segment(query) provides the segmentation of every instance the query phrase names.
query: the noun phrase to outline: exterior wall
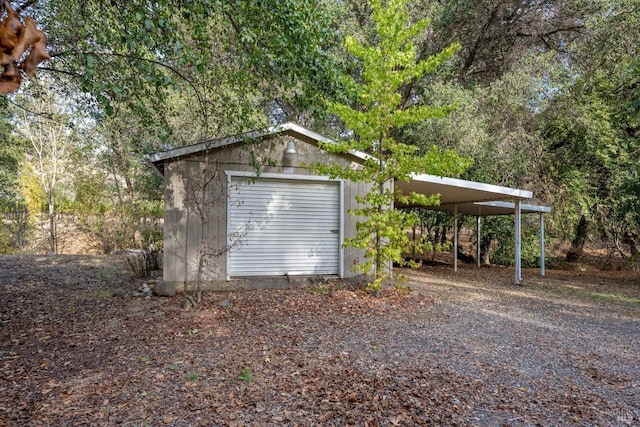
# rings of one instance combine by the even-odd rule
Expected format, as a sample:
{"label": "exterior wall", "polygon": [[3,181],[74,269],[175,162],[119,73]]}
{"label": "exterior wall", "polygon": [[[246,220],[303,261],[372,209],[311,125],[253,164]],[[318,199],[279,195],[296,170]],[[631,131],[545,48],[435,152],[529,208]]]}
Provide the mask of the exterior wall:
{"label": "exterior wall", "polygon": [[[247,287],[242,281],[226,281],[227,233],[227,192],[228,178],[226,172],[255,172],[254,159],[261,164],[260,173],[279,174],[287,178],[297,175],[310,175],[309,171],[299,165],[320,162],[337,162],[345,166],[360,167],[357,163],[342,157],[328,153],[311,144],[289,137],[280,137],[250,144],[234,144],[213,151],[208,156],[203,154],[165,163],[164,280],[177,283],[179,289],[193,287],[197,276],[198,267],[197,260],[202,247],[208,250],[207,264],[202,277],[207,288],[220,290]],[[366,194],[366,184],[344,182],[344,195],[343,230],[345,237],[354,236],[357,220],[347,212],[356,206],[355,196]],[[351,266],[362,258],[362,252],[351,248],[343,248],[344,277],[354,276]],[[288,141],[294,141],[297,154],[297,164],[293,166],[293,174],[284,174],[284,153]],[[205,205],[195,203],[194,194],[202,195],[202,184],[209,181],[205,192],[207,196]],[[198,215],[199,210],[206,215]]]}

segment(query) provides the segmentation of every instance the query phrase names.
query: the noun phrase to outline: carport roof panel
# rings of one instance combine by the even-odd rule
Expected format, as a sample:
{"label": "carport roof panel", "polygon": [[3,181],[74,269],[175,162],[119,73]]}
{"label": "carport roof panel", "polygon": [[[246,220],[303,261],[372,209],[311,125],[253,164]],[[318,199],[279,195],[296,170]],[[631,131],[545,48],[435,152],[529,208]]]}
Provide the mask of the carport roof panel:
{"label": "carport roof panel", "polygon": [[[429,207],[427,209],[443,211],[453,213],[456,206],[457,208],[457,212],[461,214],[476,216],[513,215],[515,210],[515,203],[511,202],[497,201],[491,202],[480,202],[474,203],[452,204]],[[543,213],[548,213],[552,211],[550,207],[526,204],[521,204],[520,208],[522,214]]]}
{"label": "carport roof panel", "polygon": [[516,200],[529,199],[533,197],[533,193],[530,191],[465,180],[454,178],[440,177],[432,175],[422,174],[420,175],[415,175],[410,182],[396,181],[395,186],[405,194],[412,192],[425,195],[440,194],[440,205],[469,204],[475,202],[492,202],[502,200]]}

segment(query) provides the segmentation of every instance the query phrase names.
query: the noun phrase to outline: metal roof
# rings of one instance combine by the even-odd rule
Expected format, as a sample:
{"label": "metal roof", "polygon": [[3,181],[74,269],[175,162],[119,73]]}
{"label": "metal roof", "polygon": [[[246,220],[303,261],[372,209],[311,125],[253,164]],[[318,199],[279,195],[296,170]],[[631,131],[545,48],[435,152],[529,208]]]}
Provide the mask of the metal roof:
{"label": "metal roof", "polygon": [[[416,175],[411,182],[396,181],[395,187],[407,195],[411,191],[421,194],[440,194],[440,204],[435,206],[427,206],[426,209],[449,212],[453,213],[455,208],[459,214],[478,216],[514,215],[515,203],[505,200],[524,200],[533,198],[533,193],[530,191],[459,179],[434,176],[430,175]],[[550,207],[520,203],[521,213],[548,213],[552,211]],[[397,204],[396,207],[408,207]]]}
{"label": "metal roof", "polygon": [[485,202],[502,200],[529,199],[533,197],[533,193],[530,191],[465,180],[424,174],[414,176],[410,182],[397,181],[394,186],[405,194],[412,192],[429,195],[434,194],[440,194],[440,205],[451,205],[478,202]]}
{"label": "metal roof", "polygon": [[[473,216],[486,216],[513,215],[515,211],[515,203],[502,201],[493,201],[491,202],[482,202],[455,204],[447,204],[443,205],[426,207],[425,209],[443,211],[453,213],[455,207],[458,213]],[[520,208],[522,214],[547,213],[552,212],[550,207],[535,205],[521,203]]]}

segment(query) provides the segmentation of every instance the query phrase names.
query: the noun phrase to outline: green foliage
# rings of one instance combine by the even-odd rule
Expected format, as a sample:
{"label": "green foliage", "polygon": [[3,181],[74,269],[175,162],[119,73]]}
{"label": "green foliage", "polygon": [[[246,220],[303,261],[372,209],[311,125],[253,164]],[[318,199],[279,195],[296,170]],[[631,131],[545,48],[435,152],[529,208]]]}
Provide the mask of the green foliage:
{"label": "green foliage", "polygon": [[36,215],[46,210],[47,201],[47,197],[39,179],[38,178],[35,171],[30,163],[23,163],[21,167],[22,173],[19,179],[19,184],[20,192],[28,211],[32,215]]}
{"label": "green foliage", "polygon": [[640,234],[640,167],[636,167],[632,170],[629,170],[625,176],[621,178],[614,188],[613,193],[619,195],[613,201],[614,216],[626,229],[634,230],[636,234]]}
{"label": "green foliage", "polygon": [[[162,217],[162,181],[143,160],[144,155],[163,149],[199,142],[206,138],[223,136],[262,127],[272,118],[273,100],[312,108],[320,93],[333,94],[337,81],[330,48],[336,44],[324,3],[312,0],[233,2],[195,0],[184,3],[165,0],[151,2],[136,0],[123,3],[92,0],[53,1],[28,3],[24,5],[48,36],[52,59],[43,65],[41,75],[54,81],[53,87],[60,98],[72,99],[76,113],[84,112],[84,121],[75,123],[75,129],[81,136],[72,153],[72,168],[63,186],[67,194],[56,197],[55,208],[84,214],[84,225],[98,237],[105,252],[128,247],[138,232],[146,242],[158,242],[157,228],[137,229],[140,218]],[[35,85],[25,85],[16,105],[25,107],[36,94]],[[40,212],[45,201],[25,182],[33,212]],[[0,184],[5,175],[0,169]],[[0,191],[11,187],[2,185]],[[12,171],[11,179],[18,179]]]}
{"label": "green foliage", "polygon": [[345,240],[345,245],[364,250],[365,260],[356,266],[364,274],[374,272],[375,280],[370,286],[371,290],[378,291],[383,281],[390,276],[391,262],[403,263],[403,253],[417,243],[408,239],[406,230],[419,220],[414,212],[391,209],[395,201],[411,205],[425,205],[437,203],[437,197],[426,197],[420,194],[401,194],[391,186],[395,180],[408,181],[415,172],[445,175],[461,173],[469,163],[452,152],[433,147],[421,156],[417,148],[394,140],[394,131],[408,125],[447,115],[454,106],[403,105],[400,88],[434,71],[452,57],[458,47],[454,44],[427,58],[417,61],[417,48],[411,41],[429,26],[430,22],[427,18],[410,24],[406,0],[392,0],[388,2],[370,1],[371,17],[375,24],[378,40],[370,45],[362,43],[352,36],[346,37],[345,46],[360,66],[357,76],[346,76],[343,83],[354,105],[350,105],[335,101],[327,101],[329,110],[338,116],[355,136],[338,144],[324,144],[323,148],[336,153],[346,153],[352,150],[373,155],[364,161],[363,168],[343,168],[338,165],[315,164],[311,166],[315,172],[355,182],[363,182],[370,185],[369,193],[357,199],[361,207],[351,210],[349,214],[366,219],[357,223],[355,237]]}
{"label": "green foliage", "polygon": [[[420,239],[422,243],[411,248],[411,252],[405,254],[412,257],[424,255],[426,251],[432,251],[432,256],[434,259],[436,251],[450,250],[450,241],[447,240],[447,233],[452,226],[451,215],[446,212],[436,211],[423,207],[411,208],[419,219],[410,232],[411,240]],[[417,232],[414,238],[413,231]],[[418,252],[417,249],[422,249],[422,252]]]}
{"label": "green foliage", "polygon": [[14,236],[13,230],[11,230],[9,225],[3,220],[0,223],[0,254],[6,254],[15,253],[17,246],[17,242]]}
{"label": "green foliage", "polygon": [[[270,81],[271,85],[279,90],[272,94],[286,99],[303,108],[319,104],[320,95],[331,96],[338,91],[335,64],[336,59],[330,50],[335,39],[326,2],[315,0],[268,0],[259,2],[222,3],[223,11],[239,38],[247,64],[257,75]],[[292,96],[286,89],[297,88]]]}
{"label": "green foliage", "polygon": [[320,286],[316,287],[313,287],[309,288],[308,292],[312,295],[319,295],[326,294],[330,291],[329,290],[326,286]]}
{"label": "green foliage", "polygon": [[[521,265],[525,268],[540,268],[540,239],[538,231],[539,229],[532,224],[529,226],[523,226],[521,234]],[[515,238],[513,228],[513,221],[511,221],[511,228],[503,227],[500,231],[502,233],[497,241],[497,246],[491,251],[490,256],[493,263],[504,265],[513,266],[515,258]]]}
{"label": "green foliage", "polygon": [[253,373],[251,369],[247,367],[243,367],[241,374],[237,377],[241,382],[248,383],[252,382],[254,380]]}
{"label": "green foliage", "polygon": [[[188,2],[134,0],[122,3],[93,0],[73,1],[53,1],[31,5],[31,12],[42,15],[38,21],[48,36],[53,49],[52,60],[64,74],[67,86],[61,90],[81,90],[92,95],[95,113],[101,117],[118,115],[124,110],[130,111],[154,132],[154,137],[165,143],[182,145],[181,137],[196,143],[202,136],[228,135],[256,127],[265,106],[275,98],[310,107],[321,93],[335,92],[335,59],[331,51],[335,39],[330,24],[330,17],[324,2],[317,0],[270,0],[258,2],[229,2],[217,0],[192,0]],[[175,117],[181,117],[183,123],[176,123]]]}
{"label": "green foliage", "polygon": [[20,150],[19,142],[11,135],[12,127],[8,120],[0,119],[0,211],[6,208],[13,209],[18,196],[19,165],[24,159],[24,153]]}
{"label": "green foliage", "polygon": [[29,221],[29,214],[24,201],[15,200],[12,206],[7,203],[6,205],[0,205],[0,254],[22,253],[23,248],[28,240],[30,233],[33,231]]}
{"label": "green foliage", "polygon": [[[456,149],[460,155],[471,157],[475,161],[464,178],[533,190],[537,201],[553,207],[547,222],[548,233],[552,238],[573,239],[580,218],[586,216],[594,236],[613,243],[618,237],[638,235],[639,225],[633,218],[634,194],[632,185],[634,172],[638,170],[637,152],[640,137],[638,93],[639,70],[635,42],[640,34],[639,10],[632,1],[615,0],[595,3],[567,2],[553,10],[553,20],[540,15],[533,4],[511,4],[507,2],[453,2],[445,6],[432,6],[428,12],[434,15],[435,39],[425,41],[428,50],[456,38],[463,43],[458,70],[450,69],[458,78],[447,83],[423,81],[414,89],[425,102],[446,103],[455,98],[461,100],[457,109],[444,119],[426,122],[406,128],[399,138],[408,143],[424,146],[425,135],[432,136],[442,147]],[[528,25],[545,35],[540,38],[524,37],[520,25]],[[527,17],[525,19],[493,19],[489,16]],[[511,226],[506,223],[496,235],[502,235]]]}
{"label": "green foliage", "polygon": [[400,291],[407,294],[411,293],[413,290],[410,285],[406,284],[407,279],[404,277],[400,277],[398,281],[396,282],[394,286],[396,290]]}
{"label": "green foliage", "polygon": [[547,172],[551,180],[558,206],[551,225],[557,225],[563,236],[572,238],[574,234],[573,226],[583,214],[595,227],[594,231],[614,236],[629,231],[637,233],[639,223],[634,218],[634,209],[637,190],[633,184],[639,165],[637,157],[632,154],[640,145],[640,139],[633,129],[640,128],[634,121],[638,117],[626,113],[630,100],[617,97],[611,85],[618,85],[614,76],[602,73],[587,76],[590,87],[586,93],[581,86],[575,86],[570,93],[558,99],[558,103],[546,113],[547,137],[549,141]]}

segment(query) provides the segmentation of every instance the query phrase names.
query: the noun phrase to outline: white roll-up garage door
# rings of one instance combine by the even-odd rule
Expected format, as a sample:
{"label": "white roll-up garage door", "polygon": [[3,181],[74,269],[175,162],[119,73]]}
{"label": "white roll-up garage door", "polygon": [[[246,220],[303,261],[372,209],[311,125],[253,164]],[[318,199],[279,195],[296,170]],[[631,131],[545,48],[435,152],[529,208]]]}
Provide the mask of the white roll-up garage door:
{"label": "white roll-up garage door", "polygon": [[254,179],[242,176],[231,176],[229,194],[228,224],[230,251],[228,255],[228,275],[237,277],[246,276],[333,274],[339,274],[340,238],[340,182],[273,178],[262,178]]}

